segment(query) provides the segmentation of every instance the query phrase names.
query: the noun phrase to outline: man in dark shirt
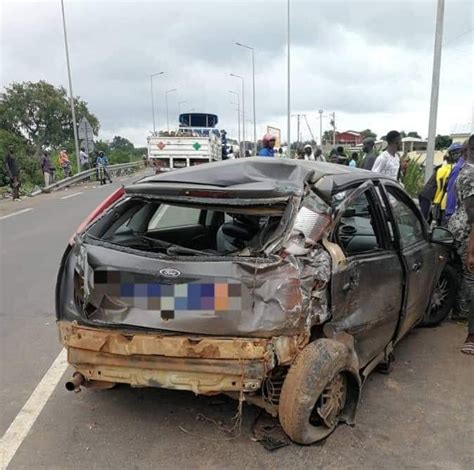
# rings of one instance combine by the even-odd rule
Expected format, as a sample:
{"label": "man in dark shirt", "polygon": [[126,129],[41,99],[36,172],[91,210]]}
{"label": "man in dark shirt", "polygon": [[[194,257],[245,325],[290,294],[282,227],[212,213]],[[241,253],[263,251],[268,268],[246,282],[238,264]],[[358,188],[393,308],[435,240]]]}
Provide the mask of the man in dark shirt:
{"label": "man in dark shirt", "polygon": [[20,188],[19,173],[19,167],[15,156],[14,155],[14,149],[10,145],[4,159],[5,168],[8,176],[10,180],[10,185],[12,189],[12,200],[20,199],[19,192]]}
{"label": "man in dark shirt", "polygon": [[374,151],[374,147],[375,143],[374,139],[370,138],[366,138],[363,142],[363,148],[364,156],[362,162],[361,168],[371,171],[377,156]]}

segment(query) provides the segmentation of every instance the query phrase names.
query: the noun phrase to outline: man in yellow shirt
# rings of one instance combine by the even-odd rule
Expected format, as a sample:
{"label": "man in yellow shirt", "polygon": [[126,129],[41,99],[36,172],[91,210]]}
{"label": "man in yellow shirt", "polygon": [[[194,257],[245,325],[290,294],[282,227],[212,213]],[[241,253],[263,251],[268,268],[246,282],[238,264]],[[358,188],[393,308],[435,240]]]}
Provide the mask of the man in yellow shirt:
{"label": "man in yellow shirt", "polygon": [[453,160],[451,156],[445,155],[443,165],[440,166],[436,173],[436,179],[437,187],[435,195],[433,201],[433,219],[440,225],[443,219],[443,214],[446,208],[447,200],[447,183],[451,172],[453,167]]}

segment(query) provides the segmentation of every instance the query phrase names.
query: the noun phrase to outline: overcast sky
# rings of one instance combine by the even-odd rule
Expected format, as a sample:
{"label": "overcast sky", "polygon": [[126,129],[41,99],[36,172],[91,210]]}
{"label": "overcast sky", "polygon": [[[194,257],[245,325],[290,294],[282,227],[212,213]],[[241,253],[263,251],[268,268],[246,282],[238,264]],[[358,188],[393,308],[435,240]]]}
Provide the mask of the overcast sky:
{"label": "overcast sky", "polygon": [[[178,92],[169,94],[170,123],[177,124],[177,102],[187,100],[180,108],[219,114],[220,125],[234,137],[237,129],[237,112],[230,102],[236,100],[227,90],[240,91],[240,80],[230,77],[231,73],[245,76],[245,100],[246,120],[252,119],[251,52],[234,45],[236,40],[255,47],[257,132],[260,137],[269,125],[281,128],[286,136],[286,1],[159,1],[65,0],[74,93],[86,101],[101,123],[100,138],[109,139],[115,135],[127,137],[137,145],[144,145],[152,124],[149,74],[162,71],[166,72],[154,80],[157,128],[166,128],[164,92],[177,87]],[[406,1],[372,0],[293,1],[291,15],[292,38],[291,49],[292,113],[305,113],[315,136],[319,135],[318,109],[335,113],[338,130],[371,128],[381,135],[392,129],[415,130],[427,136],[436,8],[436,0]],[[1,87],[15,81],[46,80],[56,85],[68,86],[61,18],[60,0],[30,2],[1,0]],[[474,65],[474,1],[446,0],[438,124],[438,133],[450,133],[455,126],[470,126],[473,113]],[[253,137],[252,123],[247,122],[247,136]],[[304,139],[311,137],[307,127],[302,125]],[[329,118],[324,118],[323,129],[329,129]],[[296,138],[296,118],[291,131]]]}

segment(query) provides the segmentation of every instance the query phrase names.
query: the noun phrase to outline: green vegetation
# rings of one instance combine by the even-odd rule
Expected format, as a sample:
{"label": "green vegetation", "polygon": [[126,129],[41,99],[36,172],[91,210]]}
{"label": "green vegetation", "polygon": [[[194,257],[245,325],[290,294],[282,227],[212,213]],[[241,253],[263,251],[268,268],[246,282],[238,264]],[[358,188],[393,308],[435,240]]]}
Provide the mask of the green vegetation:
{"label": "green vegetation", "polygon": [[423,187],[424,183],[424,172],[418,158],[414,159],[410,159],[405,174],[402,179],[402,182],[406,190],[411,197],[417,197]]}
{"label": "green vegetation", "polygon": [[[12,146],[20,168],[21,193],[27,194],[33,190],[35,186],[41,186],[43,182],[40,166],[41,151],[46,149],[50,151],[50,159],[56,170],[56,179],[64,178],[63,172],[58,163],[59,150],[65,148],[68,152],[72,166],[73,174],[77,172],[73,127],[69,101],[66,91],[63,87],[56,87],[44,81],[13,83],[5,88],[0,100],[0,157],[2,161],[0,165],[0,195],[9,191],[8,181],[3,162],[7,149]],[[130,162],[141,158],[146,149],[142,148],[136,149],[132,143],[125,138],[117,136],[110,142],[96,141],[96,150],[102,151],[107,155],[110,164]],[[75,101],[76,116],[78,122],[85,116],[90,123],[96,136],[100,127],[99,119],[90,112],[86,102],[76,96]]]}

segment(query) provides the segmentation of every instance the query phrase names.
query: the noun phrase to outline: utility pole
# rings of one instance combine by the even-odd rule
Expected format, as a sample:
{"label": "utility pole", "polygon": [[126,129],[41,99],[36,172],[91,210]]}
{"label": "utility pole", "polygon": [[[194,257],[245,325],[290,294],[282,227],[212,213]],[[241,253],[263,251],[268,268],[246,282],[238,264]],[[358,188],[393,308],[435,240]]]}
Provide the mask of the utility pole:
{"label": "utility pole", "polygon": [[442,40],[443,34],[444,10],[444,0],[438,0],[437,7],[435,39],[433,64],[432,81],[430,107],[427,150],[426,156],[425,175],[425,183],[430,178],[433,172],[434,158],[436,130],[439,93]]}
{"label": "utility pole", "polygon": [[61,1],[62,17],[65,47],[68,77],[70,97],[70,103],[72,116],[74,137],[76,157],[77,163],[78,172],[80,172],[79,144],[75,110],[72,82],[69,56],[67,34],[66,23],[64,5],[64,1],[62,0]]}
{"label": "utility pole", "polygon": [[287,131],[288,149],[288,153],[287,157],[291,158],[291,107],[290,84],[291,86],[290,77],[290,0],[287,0]]}
{"label": "utility pole", "polygon": [[322,141],[322,120],[323,110],[321,109],[317,112],[319,112],[320,118],[320,141],[321,151],[322,149],[323,144]]}
{"label": "utility pole", "polygon": [[331,124],[333,128],[333,146],[335,146],[336,142],[336,116],[334,111],[331,115],[332,117],[332,119]]}
{"label": "utility pole", "polygon": [[300,114],[297,114],[297,142],[299,148],[300,140]]}

